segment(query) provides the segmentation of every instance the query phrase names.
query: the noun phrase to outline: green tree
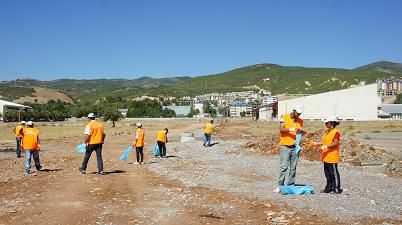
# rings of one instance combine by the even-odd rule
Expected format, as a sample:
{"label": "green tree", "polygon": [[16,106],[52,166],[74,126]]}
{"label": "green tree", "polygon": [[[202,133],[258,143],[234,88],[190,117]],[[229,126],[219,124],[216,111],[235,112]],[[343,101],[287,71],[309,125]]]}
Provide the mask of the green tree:
{"label": "green tree", "polygon": [[222,115],[228,117],[230,116],[229,109],[229,107],[222,107],[224,108],[219,108],[218,112]]}
{"label": "green tree", "polygon": [[243,112],[240,112],[240,115],[241,117],[245,117],[246,116],[246,112],[245,111],[241,111]]}
{"label": "green tree", "polygon": [[104,121],[106,121],[111,120],[113,125],[111,126],[114,127],[115,127],[115,121],[117,121],[122,117],[121,113],[116,110],[117,109],[110,108],[108,109],[103,113],[103,117]]}
{"label": "green tree", "polygon": [[398,94],[396,98],[395,104],[402,104],[402,94]]}
{"label": "green tree", "polygon": [[199,109],[195,109],[191,108],[190,112],[187,116],[187,117],[192,118],[194,114],[195,115],[196,115],[200,113]]}

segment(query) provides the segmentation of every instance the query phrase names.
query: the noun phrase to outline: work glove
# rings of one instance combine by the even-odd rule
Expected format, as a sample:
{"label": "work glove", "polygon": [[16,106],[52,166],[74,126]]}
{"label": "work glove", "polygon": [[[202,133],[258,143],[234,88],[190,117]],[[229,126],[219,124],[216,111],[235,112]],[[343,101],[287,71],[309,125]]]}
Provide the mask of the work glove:
{"label": "work glove", "polygon": [[323,145],[319,148],[323,151],[328,149],[328,146],[326,145]]}

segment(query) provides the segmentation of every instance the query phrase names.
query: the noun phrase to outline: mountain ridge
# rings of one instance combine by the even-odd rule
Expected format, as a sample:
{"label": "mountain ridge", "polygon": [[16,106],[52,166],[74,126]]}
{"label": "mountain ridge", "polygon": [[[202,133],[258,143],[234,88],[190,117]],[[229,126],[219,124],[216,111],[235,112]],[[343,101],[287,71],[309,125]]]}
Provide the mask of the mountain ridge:
{"label": "mountain ridge", "polygon": [[157,96],[159,95],[181,97],[182,96],[193,96],[210,92],[227,93],[225,92],[264,89],[269,90],[276,94],[313,94],[342,89],[355,85],[363,81],[370,84],[380,78],[389,78],[398,76],[402,77],[402,64],[385,61],[380,61],[358,67],[354,69],[330,68],[320,68],[296,66],[285,66],[269,63],[263,63],[236,68],[222,73],[193,77],[177,77],[155,78],[145,76],[134,79],[125,79],[121,78],[109,79],[60,79],[49,81],[43,81],[26,78],[0,83],[0,96],[8,92],[1,89],[13,87],[20,88],[26,95],[29,91],[29,88],[34,86],[53,89],[66,94],[77,100],[96,99],[107,96],[131,99],[142,95]]}

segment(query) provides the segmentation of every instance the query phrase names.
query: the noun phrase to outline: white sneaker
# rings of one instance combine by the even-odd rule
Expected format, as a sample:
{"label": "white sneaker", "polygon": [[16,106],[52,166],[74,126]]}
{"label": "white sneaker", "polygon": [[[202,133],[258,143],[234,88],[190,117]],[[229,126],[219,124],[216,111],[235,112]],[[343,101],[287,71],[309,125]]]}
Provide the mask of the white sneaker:
{"label": "white sneaker", "polygon": [[275,193],[279,193],[280,191],[279,187],[278,187],[272,191]]}

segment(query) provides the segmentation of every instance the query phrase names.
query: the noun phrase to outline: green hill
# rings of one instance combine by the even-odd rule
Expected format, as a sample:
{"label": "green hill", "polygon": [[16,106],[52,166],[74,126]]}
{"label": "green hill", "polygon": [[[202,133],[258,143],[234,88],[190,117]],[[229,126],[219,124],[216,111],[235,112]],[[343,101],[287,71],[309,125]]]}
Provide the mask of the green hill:
{"label": "green hill", "polygon": [[402,64],[400,63],[395,63],[387,61],[380,61],[378,62],[372,63],[367,65],[356,68],[356,70],[362,69],[364,70],[379,71],[388,73],[401,74],[402,72]]}
{"label": "green hill", "polygon": [[[401,64],[389,62],[377,62],[353,69],[327,68],[314,68],[287,66],[283,66],[275,64],[260,64],[243,67],[222,73],[205,76],[201,76],[192,78],[188,77],[179,77],[156,79],[148,77],[143,77],[131,80],[127,79],[105,79],[85,80],[63,79],[48,81],[41,81],[25,79],[0,84],[0,88],[11,87],[26,87],[39,86],[59,90],[67,94],[77,100],[95,100],[105,96],[118,97],[129,99],[143,95],[156,96],[161,95],[181,97],[182,96],[193,96],[206,93],[215,92],[223,93],[235,91],[255,90],[262,89],[270,90],[275,94],[313,94],[342,89],[355,85],[362,81],[369,83],[373,83],[379,78],[402,77]],[[20,89],[21,92],[30,92],[26,89]]]}
{"label": "green hill", "polygon": [[379,78],[386,78],[398,75],[402,77],[402,73],[394,73],[392,74],[376,70],[362,69],[356,69],[352,70],[348,69],[328,68],[311,68],[301,67],[283,66],[272,64],[257,64],[232,70],[224,73],[207,76],[196,77],[180,84],[180,89],[176,86],[167,87],[160,91],[178,96],[194,95],[211,92],[219,92],[224,93],[229,91],[252,90],[258,88],[270,90],[275,94],[281,94],[285,93],[294,94],[312,94],[347,88],[357,84],[361,81],[368,83],[373,83]]}

